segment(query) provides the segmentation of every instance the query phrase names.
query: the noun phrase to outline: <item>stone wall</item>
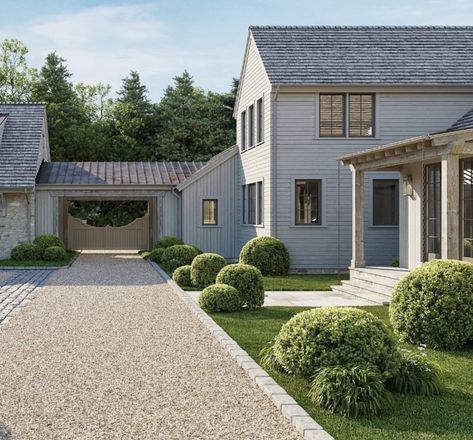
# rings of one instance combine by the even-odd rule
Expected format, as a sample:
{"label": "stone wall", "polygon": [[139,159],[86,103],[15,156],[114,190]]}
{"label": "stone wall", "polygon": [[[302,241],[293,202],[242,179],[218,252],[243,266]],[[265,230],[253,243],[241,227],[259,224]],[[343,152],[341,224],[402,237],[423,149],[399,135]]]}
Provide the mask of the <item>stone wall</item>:
{"label": "stone wall", "polygon": [[23,193],[4,193],[5,207],[4,211],[0,209],[0,259],[9,258],[11,249],[16,245],[20,243],[30,242],[34,238],[35,224],[34,215],[35,211],[34,202],[34,193]]}

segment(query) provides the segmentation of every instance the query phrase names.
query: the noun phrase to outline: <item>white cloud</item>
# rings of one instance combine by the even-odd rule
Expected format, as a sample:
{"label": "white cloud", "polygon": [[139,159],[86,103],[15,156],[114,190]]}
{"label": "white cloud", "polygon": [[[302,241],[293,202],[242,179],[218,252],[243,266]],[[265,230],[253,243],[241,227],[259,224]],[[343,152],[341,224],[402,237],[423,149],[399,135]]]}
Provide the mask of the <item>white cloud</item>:
{"label": "white cloud", "polygon": [[130,70],[137,70],[150,91],[152,98],[157,98],[164,87],[170,83],[172,77],[186,69],[196,74],[197,80],[202,82],[205,87],[218,89],[228,89],[227,84],[231,79],[231,75],[227,78],[221,78],[215,71],[228,71],[228,61],[233,66],[240,64],[234,57],[219,57],[207,51],[186,47],[179,41],[171,40],[171,31],[160,17],[158,7],[148,4],[137,4],[128,6],[100,6],[83,9],[77,12],[70,12],[44,17],[33,23],[26,23],[24,29],[1,29],[0,38],[13,37],[18,38],[30,48],[30,63],[38,67],[41,66],[47,53],[54,51],[67,60],[67,64],[75,82],[95,83],[100,82],[111,84],[115,92],[120,87],[121,79],[128,74]]}

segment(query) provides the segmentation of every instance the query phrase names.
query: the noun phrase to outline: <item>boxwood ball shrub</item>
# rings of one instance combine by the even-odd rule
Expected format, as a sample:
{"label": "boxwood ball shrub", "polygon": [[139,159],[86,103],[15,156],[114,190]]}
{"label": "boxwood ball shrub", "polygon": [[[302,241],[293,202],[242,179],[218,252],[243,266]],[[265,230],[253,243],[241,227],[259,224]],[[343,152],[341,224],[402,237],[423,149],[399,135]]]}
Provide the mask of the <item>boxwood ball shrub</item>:
{"label": "boxwood ball shrub", "polygon": [[186,265],[180,267],[175,270],[172,277],[175,282],[181,287],[188,287],[192,285],[191,276],[191,267],[190,265]]}
{"label": "boxwood ball shrub", "polygon": [[227,284],[237,289],[241,298],[242,304],[247,306],[250,309],[254,309],[263,305],[264,301],[264,293],[263,278],[259,269],[251,265],[238,263],[240,264],[231,264],[224,267],[217,275],[216,282],[219,283]]}
{"label": "boxwood ball shrub", "polygon": [[195,257],[191,265],[191,275],[192,285],[199,287],[206,287],[215,283],[217,275],[223,267],[225,267],[226,263],[225,259],[220,255],[213,253],[204,253]]}
{"label": "boxwood ball shrub", "polygon": [[359,366],[347,367],[336,366],[322,368],[318,370],[312,383],[309,393],[309,398],[316,404],[334,413],[338,413],[347,416],[370,416],[379,414],[389,403],[389,398],[381,374],[376,370],[368,366]]}
{"label": "boxwood ball shrub", "polygon": [[56,236],[52,234],[42,234],[35,238],[33,242],[39,249],[40,251],[40,258],[43,258],[45,250],[50,247],[55,246],[64,248],[64,245],[62,241]]}
{"label": "boxwood ball shrub", "polygon": [[38,246],[32,243],[25,243],[23,244],[19,244],[14,247],[11,252],[11,259],[18,261],[26,261],[37,260],[41,258],[41,252]]}
{"label": "boxwood ball shrub", "polygon": [[234,287],[224,284],[215,284],[204,289],[199,296],[199,304],[206,312],[234,312],[239,310],[242,306],[240,295]]}
{"label": "boxwood ball shrub", "polygon": [[289,252],[283,243],[279,240],[273,237],[257,237],[247,242],[243,247],[240,254],[240,263],[252,265],[258,268],[264,276],[271,275],[285,275],[288,273],[290,262]]}
{"label": "boxwood ball shrub", "polygon": [[163,253],[161,258],[163,267],[168,272],[172,273],[179,267],[186,265],[190,265],[195,257],[200,253],[196,248],[190,245],[174,245],[165,249]]}
{"label": "boxwood ball shrub", "polygon": [[165,248],[155,248],[148,254],[147,258],[152,261],[158,264],[160,264],[162,261],[162,257],[165,250]]}
{"label": "boxwood ball shrub", "polygon": [[436,366],[428,362],[425,354],[411,352],[407,350],[402,350],[400,364],[398,372],[387,382],[387,388],[392,391],[402,394],[411,394],[425,396],[433,396],[440,393],[440,387],[438,370]]}
{"label": "boxwood ball shrub", "polygon": [[64,248],[60,246],[49,246],[43,253],[43,259],[47,261],[63,261],[67,259],[67,254]]}
{"label": "boxwood ball shrub", "polygon": [[155,244],[155,248],[167,248],[176,245],[180,245],[184,244],[181,240],[176,237],[172,236],[164,236]]}
{"label": "boxwood ball shrub", "polygon": [[468,341],[473,340],[473,264],[454,260],[434,260],[423,265],[414,270],[400,281],[396,286],[391,299],[390,310],[390,320],[395,332],[401,340],[416,344],[424,344],[432,348],[454,349],[463,345]]}
{"label": "boxwood ball shrub", "polygon": [[319,368],[338,366],[348,367],[363,366],[368,366],[379,372],[384,379],[388,379],[398,370],[399,356],[394,340],[381,320],[369,312],[360,309],[328,307],[308,310],[297,314],[284,324],[275,339],[272,348],[274,357],[283,370],[290,374],[300,375],[310,379]]}

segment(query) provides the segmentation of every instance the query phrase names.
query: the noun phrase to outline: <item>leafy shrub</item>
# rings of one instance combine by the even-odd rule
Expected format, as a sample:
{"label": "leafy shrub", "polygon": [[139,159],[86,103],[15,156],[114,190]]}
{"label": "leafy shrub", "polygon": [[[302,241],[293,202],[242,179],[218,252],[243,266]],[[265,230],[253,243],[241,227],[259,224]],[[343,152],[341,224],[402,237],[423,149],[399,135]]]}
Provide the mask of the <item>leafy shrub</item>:
{"label": "leafy shrub", "polygon": [[162,238],[158,240],[154,247],[157,248],[167,248],[176,245],[180,245],[184,244],[181,240],[176,237],[172,236],[163,236]]}
{"label": "leafy shrub", "polygon": [[63,261],[67,259],[67,254],[64,248],[60,246],[49,246],[43,253],[43,259],[47,261]]}
{"label": "leafy shrub", "polygon": [[160,264],[162,261],[162,257],[165,250],[165,248],[155,248],[149,253],[150,254],[146,257],[150,260],[158,264]]}
{"label": "leafy shrub", "polygon": [[389,334],[385,326],[381,320],[369,312],[360,309],[327,307],[327,308],[307,310],[296,315],[283,325],[273,344],[274,355],[280,365],[287,373],[300,375],[310,379],[319,368],[338,366],[349,367],[360,366],[369,366],[378,371],[385,380],[397,372],[399,357],[394,340]]}
{"label": "leafy shrub", "polygon": [[11,259],[18,261],[26,261],[37,260],[41,258],[41,251],[38,246],[32,243],[25,243],[23,244],[19,244],[14,247],[11,252]]}
{"label": "leafy shrub", "polygon": [[226,264],[225,259],[220,255],[213,253],[204,253],[195,257],[191,266],[192,269],[191,274],[192,285],[199,287],[206,287],[214,284],[217,276],[220,271]]}
{"label": "leafy shrub", "polygon": [[163,267],[167,272],[172,273],[179,267],[186,265],[190,265],[195,257],[199,254],[199,251],[194,247],[190,245],[174,245],[165,249],[161,257],[161,262]]}
{"label": "leafy shrub", "polygon": [[450,260],[433,260],[414,270],[397,284],[394,290],[390,307],[390,319],[394,330],[401,340],[417,345],[422,343],[433,348],[455,349],[463,345],[468,341],[473,339],[473,265],[465,262]]}
{"label": "leafy shrub", "polygon": [[64,248],[63,242],[56,236],[52,234],[42,234],[35,238],[33,242],[38,248],[40,253],[40,259],[44,259],[44,253],[47,248],[55,246]]}
{"label": "leafy shrub", "polygon": [[414,353],[407,350],[402,350],[399,370],[394,377],[388,380],[386,387],[392,391],[403,394],[412,394],[424,396],[432,396],[440,393],[440,386],[437,368],[429,363],[425,356],[418,353]]}
{"label": "leafy shrub", "polygon": [[316,404],[334,413],[338,413],[348,416],[369,416],[379,414],[389,403],[389,398],[381,374],[376,370],[368,366],[356,366],[348,367],[334,366],[319,369],[316,373],[309,392],[309,398]]}
{"label": "leafy shrub", "polygon": [[190,265],[186,265],[180,267],[175,270],[172,277],[175,282],[181,287],[188,287],[192,285],[191,278],[191,267]]}
{"label": "leafy shrub", "polygon": [[145,250],[140,250],[138,253],[142,258],[147,260],[147,258],[148,260],[151,253],[151,251]]}
{"label": "leafy shrub", "polygon": [[290,262],[289,254],[284,244],[279,240],[273,237],[257,237],[247,242],[243,247],[240,254],[240,263],[252,265],[258,268],[264,276],[271,275],[285,275],[288,273]]}
{"label": "leafy shrub", "polygon": [[199,296],[199,304],[206,312],[233,312],[239,310],[242,306],[240,297],[238,292],[234,287],[224,284],[215,284],[204,289]]}
{"label": "leafy shrub", "polygon": [[259,269],[253,266],[245,264],[231,264],[224,267],[217,275],[216,282],[219,283],[227,284],[237,289],[241,298],[243,305],[246,305],[249,309],[253,309],[262,306],[264,302],[264,295],[263,278]]}
{"label": "leafy shrub", "polygon": [[400,262],[399,261],[399,257],[394,257],[391,261],[391,267],[399,267]]}

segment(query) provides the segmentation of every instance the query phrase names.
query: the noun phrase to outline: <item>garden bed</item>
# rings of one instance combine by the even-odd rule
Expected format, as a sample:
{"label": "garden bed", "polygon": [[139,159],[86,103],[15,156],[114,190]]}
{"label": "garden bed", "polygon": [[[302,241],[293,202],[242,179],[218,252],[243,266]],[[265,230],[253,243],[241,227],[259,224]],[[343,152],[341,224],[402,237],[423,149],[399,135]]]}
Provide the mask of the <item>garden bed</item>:
{"label": "garden bed", "polygon": [[67,251],[67,259],[59,261],[30,260],[22,261],[15,260],[11,259],[6,259],[0,260],[0,268],[30,268],[28,267],[35,268],[61,267],[70,265],[78,255],[79,253],[75,251]]}
{"label": "garden bed", "polygon": [[[308,411],[311,416],[336,438],[340,440],[362,439],[367,440],[416,440],[421,438],[425,440],[441,439],[456,440],[471,439],[471,426],[473,426],[473,381],[470,374],[473,369],[473,345],[454,352],[426,350],[429,359],[440,365],[442,392],[440,396],[430,397],[399,396],[393,394],[392,406],[383,415],[367,418],[349,418],[332,414],[313,405],[307,396],[311,384],[306,380],[280,373],[272,372],[274,379]],[[212,314],[213,319],[245,350],[259,363],[259,351],[277,334],[282,325],[295,314],[308,308],[297,308],[269,307],[250,312],[246,311],[222,314]],[[363,307],[378,317],[389,326],[388,307]],[[404,347],[416,350],[412,345],[403,344]]]}

